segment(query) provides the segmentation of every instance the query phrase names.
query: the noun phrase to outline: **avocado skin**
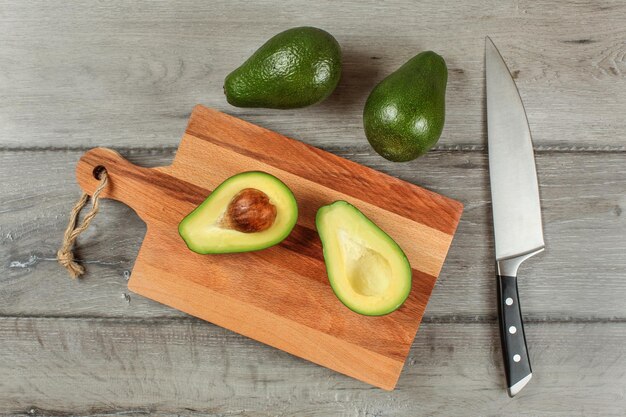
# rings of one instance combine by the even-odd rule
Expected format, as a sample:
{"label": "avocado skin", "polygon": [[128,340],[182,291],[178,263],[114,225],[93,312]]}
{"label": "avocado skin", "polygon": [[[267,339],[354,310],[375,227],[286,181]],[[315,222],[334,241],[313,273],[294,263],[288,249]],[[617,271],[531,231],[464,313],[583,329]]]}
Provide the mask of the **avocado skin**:
{"label": "avocado skin", "polygon": [[410,161],[425,153],[437,143],[443,129],[445,118],[445,95],[447,80],[447,68],[444,59],[433,51],[426,51],[415,56],[377,85],[370,94],[364,108],[363,118],[366,137],[375,151],[388,160],[396,162]]}
{"label": "avocado skin", "polygon": [[330,95],[338,84],[341,74],[341,49],[335,38],[326,31],[312,27],[298,27],[281,32],[270,39],[263,45],[246,61],[225,78],[224,91],[228,102],[235,107],[258,107],[284,109],[305,107],[322,101]]}

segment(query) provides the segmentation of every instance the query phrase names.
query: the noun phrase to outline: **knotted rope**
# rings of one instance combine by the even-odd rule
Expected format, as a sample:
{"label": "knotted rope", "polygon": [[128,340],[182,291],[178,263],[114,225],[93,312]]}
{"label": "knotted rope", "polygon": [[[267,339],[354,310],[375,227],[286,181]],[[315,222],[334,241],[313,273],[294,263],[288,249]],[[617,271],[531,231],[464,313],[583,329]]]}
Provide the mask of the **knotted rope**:
{"label": "knotted rope", "polygon": [[99,196],[101,192],[106,186],[108,182],[108,176],[106,170],[102,170],[99,174],[100,183],[93,194],[93,201],[91,209],[85,216],[80,225],[76,225],[79,214],[86,204],[89,199],[89,195],[84,192],[72,209],[68,225],[65,231],[61,248],[57,251],[57,259],[59,263],[67,269],[72,278],[77,278],[85,272],[85,268],[76,261],[72,249],[75,242],[78,236],[87,229],[89,225],[98,212],[99,208]]}

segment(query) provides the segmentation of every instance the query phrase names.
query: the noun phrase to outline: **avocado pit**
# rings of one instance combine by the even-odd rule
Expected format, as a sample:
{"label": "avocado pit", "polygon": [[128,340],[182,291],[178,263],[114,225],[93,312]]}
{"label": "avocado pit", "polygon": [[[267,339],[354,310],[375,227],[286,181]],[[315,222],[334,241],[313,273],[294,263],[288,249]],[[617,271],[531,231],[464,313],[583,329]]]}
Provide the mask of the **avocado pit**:
{"label": "avocado pit", "polygon": [[251,188],[245,188],[235,195],[230,202],[227,208],[221,223],[223,227],[235,230],[244,233],[256,233],[264,231],[268,229],[273,225],[277,215],[277,211],[276,206],[271,203],[269,197],[263,192],[257,189]]}

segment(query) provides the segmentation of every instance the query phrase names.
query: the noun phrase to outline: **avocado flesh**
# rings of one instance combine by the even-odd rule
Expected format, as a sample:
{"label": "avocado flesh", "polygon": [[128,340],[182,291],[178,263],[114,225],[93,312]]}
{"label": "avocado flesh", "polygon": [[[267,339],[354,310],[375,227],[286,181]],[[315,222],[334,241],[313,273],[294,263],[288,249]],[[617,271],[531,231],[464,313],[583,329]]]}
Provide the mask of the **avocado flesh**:
{"label": "avocado flesh", "polygon": [[224,92],[229,103],[234,106],[252,108],[256,107],[285,109],[305,107],[322,101],[330,95],[338,84],[341,74],[341,49],[335,38],[326,31],[312,27],[298,27],[281,32],[270,39],[239,67],[227,76],[224,83]]}
{"label": "avocado flesh", "polygon": [[377,316],[390,313],[402,305],[410,293],[412,277],[411,267],[404,253],[397,243],[355,207],[344,201],[337,201],[319,209],[316,218],[316,226],[321,239],[327,272],[332,289],[341,302],[355,312],[366,315]]}
{"label": "avocado flesh", "polygon": [[383,80],[373,89],[368,98],[364,109],[363,118],[366,137],[374,150],[386,159],[397,162],[410,161],[424,154],[438,142],[444,126],[445,118],[445,96],[447,81],[447,67],[443,58],[432,51],[426,51],[415,56],[396,71]]}
{"label": "avocado flesh", "polygon": [[[277,178],[267,173],[254,171],[241,173],[229,178],[222,183],[195,209],[179,223],[179,233],[189,248],[196,253],[205,254],[211,254],[245,252],[264,249],[279,243],[289,235],[297,220],[298,210],[296,201],[290,189]],[[269,198],[269,203],[275,207],[275,218],[270,226],[264,230],[256,232],[244,232],[228,227],[224,217],[228,215],[229,205],[240,192],[247,189],[259,190]]]}

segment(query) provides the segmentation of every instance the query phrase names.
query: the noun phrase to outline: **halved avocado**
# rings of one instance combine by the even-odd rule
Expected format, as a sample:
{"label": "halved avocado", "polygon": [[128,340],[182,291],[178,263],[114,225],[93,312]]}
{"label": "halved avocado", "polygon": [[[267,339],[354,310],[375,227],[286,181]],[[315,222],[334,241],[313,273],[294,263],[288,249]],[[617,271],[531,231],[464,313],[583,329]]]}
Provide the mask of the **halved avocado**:
{"label": "halved avocado", "polygon": [[254,251],[264,249],[279,243],[288,236],[296,223],[298,212],[296,200],[290,189],[277,178],[264,172],[252,171],[234,175],[223,182],[195,209],[180,222],[178,230],[180,235],[191,250],[201,254],[216,254]]}
{"label": "halved avocado", "polygon": [[412,271],[406,255],[395,241],[354,206],[344,201],[335,201],[334,203],[321,207],[316,214],[316,226],[322,242],[327,273],[332,289],[341,302],[350,309],[363,315],[378,316],[393,312],[403,304],[411,291]]}

